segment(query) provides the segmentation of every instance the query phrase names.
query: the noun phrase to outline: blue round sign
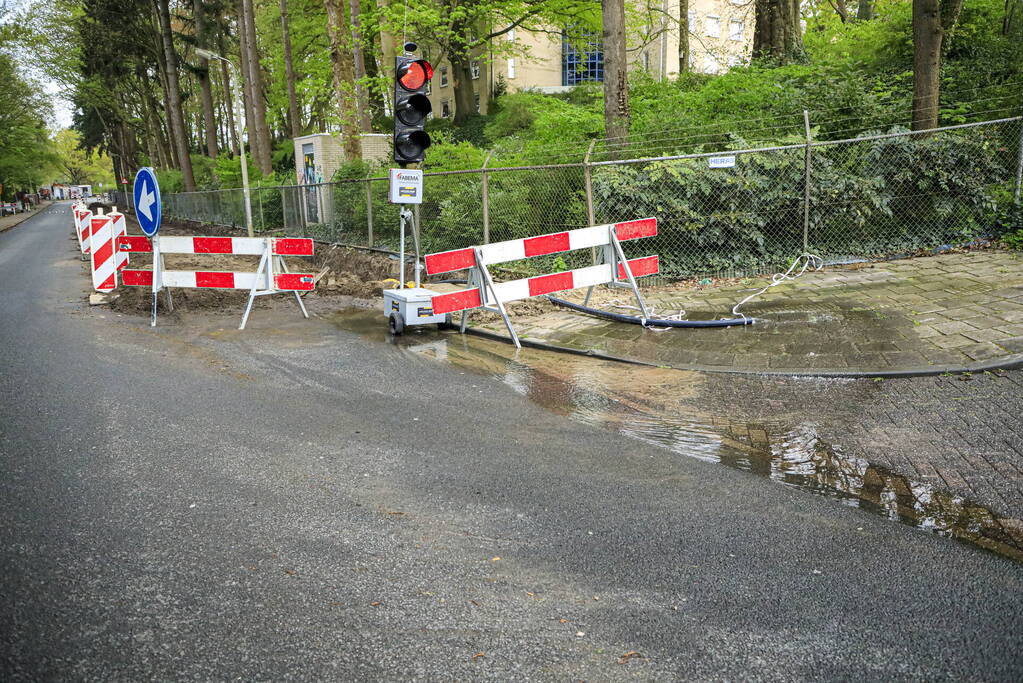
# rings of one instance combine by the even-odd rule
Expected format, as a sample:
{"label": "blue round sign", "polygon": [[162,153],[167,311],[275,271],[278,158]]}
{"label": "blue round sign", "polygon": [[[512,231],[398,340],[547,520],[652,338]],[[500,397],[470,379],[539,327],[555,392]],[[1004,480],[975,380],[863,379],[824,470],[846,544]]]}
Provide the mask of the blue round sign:
{"label": "blue round sign", "polygon": [[143,232],[150,237],[154,236],[159,229],[161,221],[161,204],[159,188],[155,174],[152,168],[145,167],[138,170],[135,178],[133,195],[136,217]]}

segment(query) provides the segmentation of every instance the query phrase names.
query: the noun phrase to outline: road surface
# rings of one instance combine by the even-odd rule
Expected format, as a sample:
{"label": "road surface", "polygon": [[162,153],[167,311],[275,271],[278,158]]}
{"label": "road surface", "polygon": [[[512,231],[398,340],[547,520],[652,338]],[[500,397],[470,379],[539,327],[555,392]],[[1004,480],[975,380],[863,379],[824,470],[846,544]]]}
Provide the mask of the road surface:
{"label": "road surface", "polygon": [[316,680],[476,679],[521,680],[904,678],[1018,680],[1023,676],[1023,566],[1001,557],[734,470],[685,457],[545,411],[500,382],[399,351],[318,320],[278,324],[289,316],[257,309],[245,333],[234,331],[240,311],[223,312],[223,332],[204,333],[173,319],[151,330],[148,321],[85,305],[87,282],[71,240],[69,207],[65,202],[0,235],[0,397],[1,561],[2,680],[281,679]]}

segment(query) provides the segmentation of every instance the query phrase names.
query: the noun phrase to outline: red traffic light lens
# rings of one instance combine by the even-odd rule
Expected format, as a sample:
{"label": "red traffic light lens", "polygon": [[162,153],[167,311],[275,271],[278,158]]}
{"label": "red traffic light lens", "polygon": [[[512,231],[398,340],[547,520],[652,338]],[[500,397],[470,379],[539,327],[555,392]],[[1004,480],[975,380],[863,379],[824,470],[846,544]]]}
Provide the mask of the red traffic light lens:
{"label": "red traffic light lens", "polygon": [[433,67],[425,60],[417,60],[410,63],[404,67],[404,73],[399,77],[399,82],[402,87],[407,90],[416,90],[424,86],[433,76]]}

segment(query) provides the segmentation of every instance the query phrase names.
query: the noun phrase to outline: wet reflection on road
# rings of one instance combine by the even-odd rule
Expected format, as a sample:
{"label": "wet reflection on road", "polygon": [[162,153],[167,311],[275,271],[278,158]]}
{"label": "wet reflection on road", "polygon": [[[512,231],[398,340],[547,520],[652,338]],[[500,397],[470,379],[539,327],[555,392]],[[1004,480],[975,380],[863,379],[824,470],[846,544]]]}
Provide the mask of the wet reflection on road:
{"label": "wet reflection on road", "polygon": [[395,345],[399,350],[495,377],[547,410],[602,428],[610,429],[680,454],[754,473],[786,485],[808,490],[925,530],[966,541],[1023,562],[1023,521],[1000,517],[981,505],[841,452],[842,448],[819,440],[814,421],[783,415],[776,421],[748,424],[735,415],[712,415],[699,403],[699,392],[721,376],[625,364],[527,348],[517,351],[510,344],[448,332],[437,332],[433,326],[412,330],[402,337],[388,337],[384,318],[377,311],[343,311],[332,320],[338,327]]}

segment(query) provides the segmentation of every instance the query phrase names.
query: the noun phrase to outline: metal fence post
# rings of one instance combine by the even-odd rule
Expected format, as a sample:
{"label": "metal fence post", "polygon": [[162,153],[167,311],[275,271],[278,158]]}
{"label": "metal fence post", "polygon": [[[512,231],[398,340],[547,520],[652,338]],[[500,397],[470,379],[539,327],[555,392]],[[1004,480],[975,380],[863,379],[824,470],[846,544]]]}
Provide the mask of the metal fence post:
{"label": "metal fence post", "polygon": [[481,168],[482,174],[482,210],[483,232],[483,244],[489,244],[489,175],[486,170],[488,164],[494,151],[488,151]]}
{"label": "metal fence post", "polygon": [[808,111],[804,109],[803,114],[806,140],[805,155],[805,166],[803,232],[803,253],[808,252],[809,209],[811,189],[811,149],[812,139]]}
{"label": "metal fence post", "polygon": [[1019,129],[1019,139],[1017,165],[1015,183],[1014,205],[1018,208],[1021,204],[1021,186],[1023,186],[1023,118],[1017,122]]}
{"label": "metal fence post", "polygon": [[373,224],[372,186],[372,181],[369,179],[365,180],[366,186],[366,200],[367,222],[367,246],[372,248],[374,243]]}
{"label": "metal fence post", "polygon": [[[590,143],[588,150],[584,158],[584,164],[583,168],[588,225],[592,226],[596,224],[595,218],[592,187],[590,160],[592,152],[596,143],[596,139],[592,139]],[[595,266],[597,263],[596,247],[591,247],[591,261]]]}
{"label": "metal fence post", "polygon": [[263,206],[263,195],[264,193],[262,187],[257,190],[259,197],[260,225],[260,230],[265,232],[266,228],[265,222],[265,218]]}

